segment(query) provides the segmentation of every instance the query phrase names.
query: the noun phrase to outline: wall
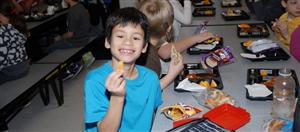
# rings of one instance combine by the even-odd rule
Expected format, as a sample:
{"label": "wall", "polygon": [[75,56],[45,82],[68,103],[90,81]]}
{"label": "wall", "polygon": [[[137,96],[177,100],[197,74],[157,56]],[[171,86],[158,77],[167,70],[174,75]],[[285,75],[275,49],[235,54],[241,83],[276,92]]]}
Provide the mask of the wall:
{"label": "wall", "polygon": [[137,0],[119,0],[120,6],[120,8],[127,7],[136,7],[137,3]]}

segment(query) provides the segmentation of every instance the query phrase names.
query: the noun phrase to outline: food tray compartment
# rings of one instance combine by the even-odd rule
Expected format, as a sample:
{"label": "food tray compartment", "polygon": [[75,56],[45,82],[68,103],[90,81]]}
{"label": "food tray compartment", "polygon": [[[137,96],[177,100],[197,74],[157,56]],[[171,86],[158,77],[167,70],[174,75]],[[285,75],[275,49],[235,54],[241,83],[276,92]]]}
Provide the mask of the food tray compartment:
{"label": "food tray compartment", "polygon": [[216,89],[223,89],[223,85],[222,81],[218,68],[208,69],[204,69],[200,63],[187,63],[189,64],[184,64],[184,68],[182,73],[175,78],[174,83],[174,90],[180,92],[190,92],[185,90],[180,89],[176,89],[177,85],[183,80],[186,78],[189,78],[189,81],[199,84],[202,81],[207,81],[210,85],[212,80],[214,80],[217,85]]}
{"label": "food tray compartment", "polygon": [[246,20],[250,19],[250,17],[245,11],[236,9],[232,9],[233,13],[238,15],[234,15],[232,16],[228,15],[227,11],[222,11],[222,12],[221,14],[224,19],[224,20],[228,21],[237,20]]}
{"label": "food tray compartment", "polygon": [[[191,55],[199,54],[203,53],[207,53],[213,51],[217,49],[219,49],[223,47],[223,39],[222,37],[218,37],[221,39],[218,41],[214,39],[210,39],[201,43],[197,43],[193,46],[191,46],[191,47],[187,49],[187,53]],[[212,43],[214,43],[215,42],[219,43],[217,44],[216,45],[214,48],[210,49],[203,49],[197,48],[197,45],[208,45]]]}
{"label": "food tray compartment", "polygon": [[226,103],[219,106],[204,114],[203,117],[206,118],[222,127],[228,130],[236,130],[244,125],[250,121],[250,115],[245,109],[228,104],[227,105]]}
{"label": "food tray compartment", "polygon": [[258,24],[238,24],[237,27],[238,32],[237,32],[239,37],[243,38],[248,37],[267,37],[269,36],[269,32],[267,27],[266,24],[260,23]]}
{"label": "food tray compartment", "polygon": [[216,12],[214,7],[204,7],[206,8],[200,7],[196,7],[193,12],[192,14],[194,17],[209,16],[215,16]]}
{"label": "food tray compartment", "polygon": [[[250,60],[253,61],[271,61],[288,60],[290,58],[290,54],[289,56],[284,50],[280,47],[276,49],[273,49],[265,51],[258,53],[257,54],[256,52],[256,56],[264,55],[267,57],[261,58],[256,58],[250,59],[252,58],[245,58]],[[244,42],[241,42],[241,46],[244,52],[246,53],[255,54],[251,51],[247,49],[247,46],[244,46]]]}
{"label": "food tray compartment", "polygon": [[223,0],[221,2],[221,7],[225,7],[223,8],[230,7],[241,7],[242,5],[240,1],[240,0],[233,1],[232,3],[227,3]]}
{"label": "food tray compartment", "polygon": [[[256,83],[265,84],[268,89],[273,92],[273,84],[275,80],[275,76],[276,78],[278,75],[279,69],[268,69],[250,68],[252,69],[248,69],[247,74],[247,84],[251,85],[252,84]],[[246,90],[246,98],[250,100],[259,100],[257,101],[272,100],[273,98],[273,94],[270,95],[266,97],[254,97],[250,96],[247,89]],[[294,96],[297,96],[298,92],[299,84],[297,76],[295,71],[293,70],[291,70],[292,74],[293,79],[294,78],[296,86],[296,95]],[[266,76],[262,76],[261,73],[264,72],[268,74]]]}
{"label": "food tray compartment", "polygon": [[191,0],[192,4],[196,7],[205,6],[212,6],[213,4],[214,3],[210,0]]}

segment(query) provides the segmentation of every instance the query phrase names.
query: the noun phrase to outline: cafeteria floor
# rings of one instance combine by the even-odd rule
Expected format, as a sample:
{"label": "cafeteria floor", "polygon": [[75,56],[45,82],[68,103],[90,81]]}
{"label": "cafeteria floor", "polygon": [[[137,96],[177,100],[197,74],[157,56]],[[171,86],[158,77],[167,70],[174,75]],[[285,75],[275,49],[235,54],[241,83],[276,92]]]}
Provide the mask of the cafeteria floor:
{"label": "cafeteria floor", "polygon": [[40,96],[38,95],[29,103],[27,107],[22,110],[19,114],[12,119],[8,125],[9,129],[8,132],[81,132],[83,129],[83,84],[87,71],[101,65],[103,61],[95,61],[91,67],[87,69],[82,70],[74,79],[65,81],[64,84],[64,104],[59,108],[55,99],[54,95],[51,95],[51,100],[49,106],[44,106]]}

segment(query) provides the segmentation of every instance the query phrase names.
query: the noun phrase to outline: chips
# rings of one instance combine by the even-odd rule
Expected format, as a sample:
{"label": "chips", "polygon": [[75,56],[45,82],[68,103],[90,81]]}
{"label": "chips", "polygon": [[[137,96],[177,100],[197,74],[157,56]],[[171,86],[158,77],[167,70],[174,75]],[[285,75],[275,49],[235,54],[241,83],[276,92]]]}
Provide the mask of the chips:
{"label": "chips", "polygon": [[124,62],[123,61],[119,61],[117,70],[119,71],[123,71],[124,69]]}
{"label": "chips", "polygon": [[171,106],[167,106],[161,109],[162,113],[164,113],[166,117],[167,117],[173,120],[174,121],[175,121],[188,118],[202,111],[202,109],[197,107],[193,107],[182,103],[178,103],[176,104]]}
{"label": "chips", "polygon": [[174,57],[174,64],[177,65],[179,63],[181,55],[176,49],[174,45],[172,45],[171,51],[171,55],[173,59]]}

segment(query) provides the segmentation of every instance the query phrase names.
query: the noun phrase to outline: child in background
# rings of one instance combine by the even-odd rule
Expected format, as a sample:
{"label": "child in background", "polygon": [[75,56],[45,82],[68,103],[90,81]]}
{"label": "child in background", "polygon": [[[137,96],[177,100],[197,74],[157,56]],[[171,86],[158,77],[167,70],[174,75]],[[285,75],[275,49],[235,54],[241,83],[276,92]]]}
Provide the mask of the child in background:
{"label": "child in background", "polygon": [[180,2],[177,0],[169,0],[173,8],[174,15],[173,28],[173,32],[174,40],[178,40],[180,29],[182,24],[189,25],[187,24],[191,24],[192,18],[192,14],[191,1],[189,0],[184,0],[184,6],[182,6]]}
{"label": "child in background", "polygon": [[91,36],[91,25],[89,20],[89,16],[88,12],[82,4],[77,1],[79,0],[64,0],[68,5],[70,8],[68,9],[67,20],[67,32],[55,38],[55,43],[50,45],[47,50],[46,52],[49,53],[57,49],[63,49],[81,47],[87,44],[88,41]]}
{"label": "child in background", "polygon": [[171,31],[174,18],[172,5],[166,0],[146,0],[140,4],[140,11],[142,11],[147,17],[149,21],[150,25],[150,35],[149,44],[150,42],[149,48],[148,55],[146,59],[145,66],[150,68],[154,70],[159,76],[161,73],[161,68],[160,59],[165,60],[171,58],[169,69],[173,70],[168,70],[167,74],[161,80],[161,88],[165,88],[175,79],[178,74],[182,71],[183,67],[182,57],[180,56],[175,57],[170,53],[173,46],[179,52],[181,52],[198,42],[201,42],[210,38],[213,37],[213,33],[206,32],[199,34],[171,43],[169,38]]}
{"label": "child in background", "polygon": [[285,13],[278,19],[274,22],[272,28],[275,32],[276,37],[282,42],[287,49],[289,49],[290,41],[292,32],[297,28],[300,23],[300,0],[282,0],[281,2],[282,6],[286,8],[286,13]]}
{"label": "child in background", "polygon": [[290,51],[291,53],[300,64],[300,37],[299,39],[300,35],[300,26],[298,26],[292,34],[291,38]]}
{"label": "child in background", "polygon": [[8,81],[13,80],[20,78],[24,76],[28,73],[30,66],[28,58],[25,47],[26,40],[27,40],[26,36],[27,32],[25,23],[23,19],[17,13],[15,6],[11,1],[12,0],[0,0],[0,84],[1,84]]}
{"label": "child in background", "polygon": [[89,132],[104,131],[110,132],[123,131],[140,131],[142,132],[151,130],[153,115],[158,106],[162,103],[160,85],[158,76],[151,70],[145,67],[134,64],[137,58],[138,59],[141,54],[146,52],[148,39],[148,28],[149,24],[145,15],[135,8],[130,7],[121,9],[111,14],[107,21],[106,31],[107,35],[105,43],[105,48],[110,48],[112,55],[112,61],[107,63],[96,69],[88,73],[85,82],[85,93],[84,97],[85,105],[85,131]]}

